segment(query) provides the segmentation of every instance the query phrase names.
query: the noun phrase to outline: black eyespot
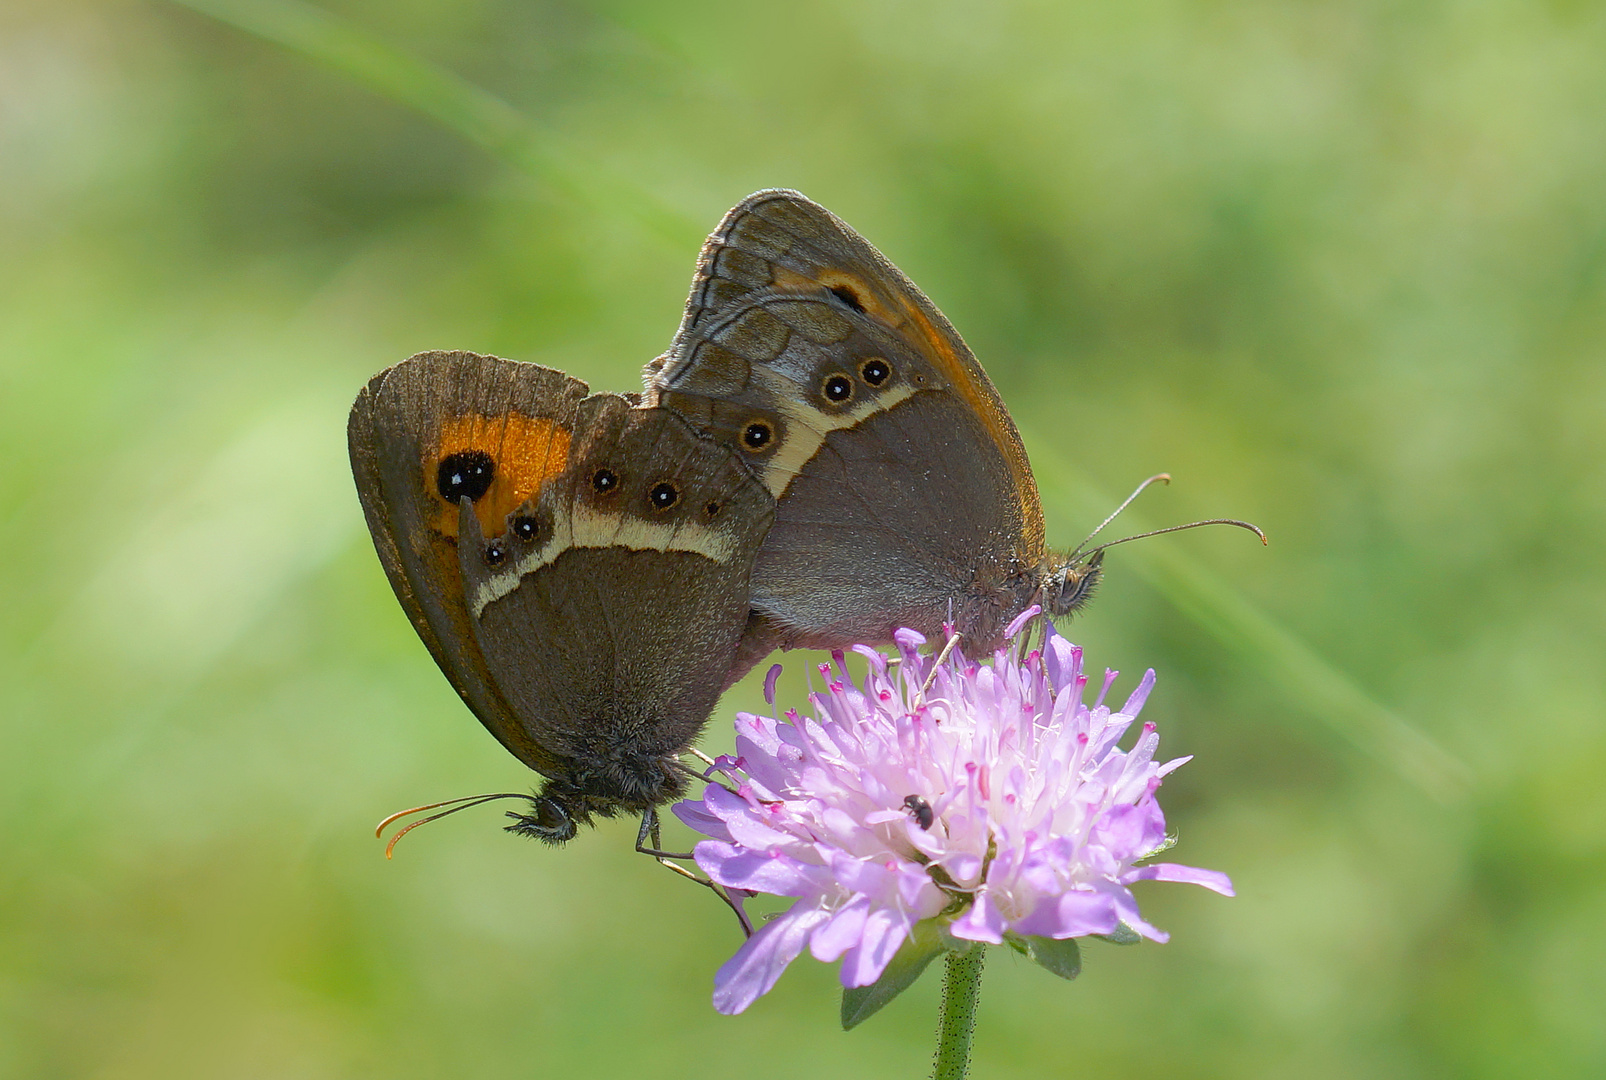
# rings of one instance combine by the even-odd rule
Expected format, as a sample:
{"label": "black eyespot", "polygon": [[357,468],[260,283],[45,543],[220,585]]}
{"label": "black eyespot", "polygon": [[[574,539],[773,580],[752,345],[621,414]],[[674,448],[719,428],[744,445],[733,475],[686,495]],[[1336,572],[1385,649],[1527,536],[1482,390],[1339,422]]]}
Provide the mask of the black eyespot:
{"label": "black eyespot", "polygon": [[839,300],[854,311],[861,313],[865,313],[865,308],[857,293],[853,289],[839,285],[829,287],[829,291]]}
{"label": "black eyespot", "polygon": [[615,489],[619,483],[617,475],[606,468],[597,470],[592,479],[592,486],[597,493],[608,493]]}
{"label": "black eyespot", "polygon": [[747,449],[754,451],[762,449],[772,441],[773,435],[773,429],[766,421],[753,421],[748,424],[742,435],[742,442]]}
{"label": "black eyespot", "polygon": [[656,510],[666,510],[672,507],[678,502],[680,495],[678,490],[673,484],[666,482],[661,482],[652,488],[649,494],[649,500]]}
{"label": "black eyespot", "polygon": [[904,808],[911,813],[917,825],[923,830],[930,830],[935,820],[934,812],[929,802],[919,795],[908,795],[903,802]]}
{"label": "black eyespot", "polygon": [[527,516],[521,516],[514,519],[511,524],[512,531],[520,539],[527,542],[534,540],[538,534],[539,526],[535,518]]}
{"label": "black eyespot", "polygon": [[493,541],[485,547],[484,558],[487,565],[494,567],[504,563],[506,556],[506,552],[500,541]]}
{"label": "black eyespot", "polygon": [[722,508],[721,504],[717,502],[709,502],[705,507],[705,513],[707,517],[712,518],[716,516]]}
{"label": "black eyespot", "polygon": [[879,387],[887,381],[891,374],[891,367],[883,358],[873,357],[864,361],[860,369],[861,376],[867,384],[873,387]]}
{"label": "black eyespot", "polygon": [[827,400],[833,403],[844,403],[853,396],[853,384],[851,379],[845,375],[838,374],[829,377],[822,383],[822,391]]}
{"label": "black eyespot", "polygon": [[488,453],[477,450],[467,450],[448,455],[440,461],[437,474],[437,488],[441,497],[456,506],[463,496],[477,502],[491,486],[495,476],[495,463]]}

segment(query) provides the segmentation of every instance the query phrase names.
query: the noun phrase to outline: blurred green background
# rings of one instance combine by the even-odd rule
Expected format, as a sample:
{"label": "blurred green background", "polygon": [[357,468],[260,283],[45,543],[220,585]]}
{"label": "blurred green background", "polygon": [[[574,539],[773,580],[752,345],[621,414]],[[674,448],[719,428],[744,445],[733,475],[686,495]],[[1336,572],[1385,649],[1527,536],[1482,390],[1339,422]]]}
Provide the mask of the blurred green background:
{"label": "blurred green background", "polygon": [[[930,1060],[936,974],[853,1033],[837,1031],[835,970],[803,959],[745,1016],[718,1018],[707,1005],[713,971],[738,941],[725,911],[629,850],[634,825],[616,821],[556,852],[503,835],[490,808],[415,833],[387,863],[370,830],[391,809],[533,780],[462,708],[395,605],[362,525],[344,454],[344,412],[370,374],[422,348],[468,348],[561,367],[604,389],[628,390],[674,331],[701,235],[751,189],[795,185],[852,223],[906,270],[961,328],[1018,418],[1037,467],[1053,538],[1069,547],[1139,478],[1168,469],[1177,483],[1143,497],[1128,528],[1233,513],[1266,527],[1272,547],[1225,529],[1117,548],[1090,614],[1065,628],[1097,665],[1161,673],[1148,709],[1170,754],[1198,755],[1165,789],[1177,860],[1230,872],[1239,898],[1156,884],[1139,897],[1171,944],[1090,948],[1074,984],[995,952],[983,994],[978,1077],[1580,1077],[1606,1074],[1606,743],[1601,721],[1606,504],[1606,7],[1568,0],[1447,3],[551,3],[540,0],[330,0],[322,10],[259,0],[3,0],[0,19],[0,1074],[7,1077],[920,1076]],[[727,696],[705,745],[727,747],[730,712],[760,703],[751,683]]]}

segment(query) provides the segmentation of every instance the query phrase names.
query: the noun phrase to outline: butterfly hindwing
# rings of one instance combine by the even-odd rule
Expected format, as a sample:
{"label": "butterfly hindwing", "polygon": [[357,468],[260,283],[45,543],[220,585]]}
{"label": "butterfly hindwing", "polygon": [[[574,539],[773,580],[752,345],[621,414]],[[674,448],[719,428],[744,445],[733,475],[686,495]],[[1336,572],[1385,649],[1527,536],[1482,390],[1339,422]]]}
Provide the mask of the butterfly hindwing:
{"label": "butterfly hindwing", "polygon": [[734,677],[777,645],[831,647],[854,641],[884,641],[898,625],[936,634],[945,620],[955,622],[981,648],[995,643],[1004,622],[1030,602],[1046,560],[1040,504],[1018,433],[986,375],[948,322],[918,289],[859,235],[827,211],[792,191],[756,193],[730,212],[703,251],[682,327],[669,353],[649,369],[648,399],[676,409],[713,437],[736,448],[778,501],[776,520],[754,566],[752,616]]}

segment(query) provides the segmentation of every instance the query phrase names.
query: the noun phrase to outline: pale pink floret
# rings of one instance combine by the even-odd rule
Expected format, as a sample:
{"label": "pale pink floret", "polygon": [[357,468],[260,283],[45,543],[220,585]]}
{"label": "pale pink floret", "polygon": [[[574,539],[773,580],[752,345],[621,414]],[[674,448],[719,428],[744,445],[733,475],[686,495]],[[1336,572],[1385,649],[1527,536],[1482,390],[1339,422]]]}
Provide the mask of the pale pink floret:
{"label": "pale pink floret", "polygon": [[[1145,723],[1130,751],[1118,747],[1155,683],[1151,669],[1117,712],[1102,703],[1116,676],[1107,671],[1096,703],[1085,705],[1082,651],[1049,630],[1043,650],[1022,658],[1008,647],[989,666],[972,663],[956,650],[921,694],[934,660],[917,652],[923,637],[906,629],[895,636],[902,663],[857,645],[870,670],[862,687],[851,682],[841,653],[821,669],[827,689],[809,697],[817,717],[737,715],[737,756],[716,766],[735,792],[718,783],[673,809],[684,823],[710,837],[695,847],[698,866],[724,886],[798,898],[787,912],[765,923],[716,974],[714,1003],[721,1012],[738,1013],[767,991],[804,947],[821,961],[841,960],[844,986],[866,986],[878,979],[917,921],[945,914],[952,937],[999,944],[1006,933],[1059,939],[1114,932],[1122,925],[1157,941],[1167,936],[1140,918],[1129,885],[1143,879],[1187,882],[1232,895],[1224,874],[1173,864],[1133,865],[1166,847],[1164,816],[1153,796],[1163,777],[1188,759],[1156,764],[1157,733]],[[924,830],[905,802],[912,795],[930,805],[933,824]]]}

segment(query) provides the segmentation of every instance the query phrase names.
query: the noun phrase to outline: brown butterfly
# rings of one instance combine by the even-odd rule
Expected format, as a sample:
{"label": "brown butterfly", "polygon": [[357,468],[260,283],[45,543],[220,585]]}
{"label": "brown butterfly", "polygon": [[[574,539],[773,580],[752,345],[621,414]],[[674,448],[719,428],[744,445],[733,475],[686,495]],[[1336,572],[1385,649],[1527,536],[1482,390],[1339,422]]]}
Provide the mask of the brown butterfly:
{"label": "brown butterfly", "polygon": [[585,384],[549,369],[468,353],[422,353],[376,376],[354,403],[348,429],[354,476],[376,547],[399,600],[440,667],[474,713],[513,755],[548,778],[531,814],[519,816],[518,831],[560,843],[594,815],[642,813],[681,794],[686,778],[677,758],[695,740],[717,700],[747,617],[750,568],[773,519],[773,501],[728,449],[699,435],[675,412],[604,394],[587,396]]}
{"label": "brown butterfly", "polygon": [[403,608],[460,696],[507,749],[548,781],[512,829],[560,843],[593,817],[641,812],[645,839],[658,806],[682,793],[689,771],[677,761],[699,734],[721,691],[774,649],[887,641],[898,626],[934,635],[951,622],[973,653],[995,648],[1008,621],[1034,602],[1056,617],[1083,604],[1098,578],[1099,558],[1054,557],[1046,548],[1040,500],[1019,435],[991,382],[947,320],[913,284],[846,224],[794,191],[757,192],[732,209],[703,249],[684,320],[669,352],[649,365],[640,399],[587,392],[586,385],[555,370],[469,353],[422,353],[376,376],[353,405],[348,432],[356,483],[376,547]]}
{"label": "brown butterfly", "polygon": [[1039,496],[1021,438],[991,381],[953,327],[922,292],[850,226],[794,191],[756,192],[730,211],[704,247],[683,322],[670,351],[648,366],[646,401],[673,409],[739,454],[777,502],[776,517],[752,572],[750,617],[730,682],[778,647],[832,648],[855,642],[886,642],[898,626],[937,636],[946,621],[958,627],[970,652],[985,653],[998,646],[1006,623],[1034,602],[1053,618],[1072,612],[1088,599],[1098,579],[1099,558],[1057,557],[1048,550]]}

